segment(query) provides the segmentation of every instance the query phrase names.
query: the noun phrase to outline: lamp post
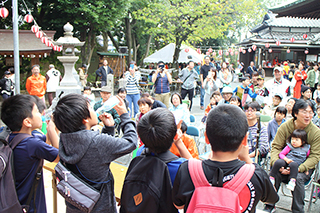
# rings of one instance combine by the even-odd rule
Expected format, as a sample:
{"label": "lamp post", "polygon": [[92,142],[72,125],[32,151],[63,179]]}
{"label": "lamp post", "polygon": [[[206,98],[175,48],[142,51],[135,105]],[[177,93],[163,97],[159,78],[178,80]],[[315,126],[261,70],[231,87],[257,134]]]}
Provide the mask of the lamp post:
{"label": "lamp post", "polygon": [[[76,46],[83,46],[85,42],[81,42],[78,38],[74,37],[73,36],[73,27],[69,22],[63,26],[64,30],[65,31],[64,36],[59,38],[56,42],[53,42],[57,45],[61,45],[63,46],[62,55],[57,57],[59,61],[61,61],[65,69],[64,76],[59,86],[56,91],[56,96],[58,96],[62,90],[63,92],[64,90],[64,94],[75,93],[81,94],[81,88],[78,83],[74,75],[75,75],[79,78],[74,67],[76,62],[77,60],[78,62],[79,57],[75,55],[75,51],[74,50]],[[72,51],[66,51],[67,49]]]}

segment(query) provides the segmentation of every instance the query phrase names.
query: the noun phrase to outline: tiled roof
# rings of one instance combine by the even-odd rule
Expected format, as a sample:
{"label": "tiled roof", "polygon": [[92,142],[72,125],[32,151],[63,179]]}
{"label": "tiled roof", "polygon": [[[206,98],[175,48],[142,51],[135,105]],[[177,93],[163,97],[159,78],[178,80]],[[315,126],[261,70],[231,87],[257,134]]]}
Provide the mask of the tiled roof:
{"label": "tiled roof", "polygon": [[267,26],[280,27],[297,27],[301,28],[308,27],[313,27],[320,28],[320,19],[309,19],[305,18],[289,17],[281,17],[277,18],[273,18],[265,21],[264,22],[263,24]]}
{"label": "tiled roof", "polygon": [[[319,33],[301,33],[283,32],[270,32],[270,31],[264,34],[260,34],[256,36],[259,38],[266,39],[285,40],[289,40],[292,38],[293,38],[297,41],[301,40],[302,41],[310,40],[311,39],[315,38],[315,36]],[[307,34],[307,39],[304,39],[303,36],[305,34]]]}

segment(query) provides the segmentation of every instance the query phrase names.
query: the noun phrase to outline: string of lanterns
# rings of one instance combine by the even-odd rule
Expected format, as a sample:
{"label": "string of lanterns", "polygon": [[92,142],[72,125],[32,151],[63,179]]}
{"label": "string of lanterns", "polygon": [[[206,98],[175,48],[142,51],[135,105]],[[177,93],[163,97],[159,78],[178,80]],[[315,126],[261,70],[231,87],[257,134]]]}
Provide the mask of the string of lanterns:
{"label": "string of lanterns", "polygon": [[[24,20],[25,22],[30,23],[34,22],[34,24],[31,28],[31,30],[35,35],[36,37],[40,39],[42,43],[43,43],[48,47],[53,47],[51,48],[55,51],[61,52],[63,48],[60,46],[55,45],[52,39],[48,37],[47,36],[41,29],[37,24],[33,17],[30,13],[26,15],[25,14]],[[0,8],[0,16],[1,18],[5,18],[9,15],[9,11],[4,7]],[[1,3],[4,4],[5,2]]]}

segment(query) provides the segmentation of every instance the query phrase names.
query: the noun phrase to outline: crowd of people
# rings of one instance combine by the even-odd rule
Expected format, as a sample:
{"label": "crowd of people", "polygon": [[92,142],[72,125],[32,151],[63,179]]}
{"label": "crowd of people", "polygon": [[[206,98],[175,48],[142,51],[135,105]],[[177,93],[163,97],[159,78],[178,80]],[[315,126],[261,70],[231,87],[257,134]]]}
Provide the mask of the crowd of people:
{"label": "crowd of people", "polygon": [[[30,95],[16,95],[5,99],[1,108],[1,119],[12,131],[9,140],[13,139],[17,134],[24,133],[34,136],[22,140],[14,151],[14,158],[17,192],[21,204],[26,204],[31,188],[34,173],[41,160],[62,161],[69,165],[70,170],[77,174],[81,171],[80,179],[85,177],[97,183],[86,182],[99,191],[101,195],[92,212],[116,212],[113,177],[109,167],[110,163],[117,158],[132,152],[137,159],[143,156],[171,156],[171,161],[165,161],[168,168],[169,192],[161,194],[162,205],[167,206],[171,213],[183,208],[186,211],[194,205],[193,197],[198,189],[190,169],[192,160],[200,158],[196,143],[193,138],[186,134],[190,121],[190,115],[196,83],[200,80],[201,90],[200,106],[204,111],[204,116],[201,121],[205,127],[205,142],[211,146],[209,158],[202,161],[202,168],[207,182],[214,186],[220,187],[233,179],[245,164],[254,164],[254,174],[239,192],[241,212],[254,212],[259,201],[265,202],[265,210],[271,212],[279,198],[277,193],[281,182],[288,183],[287,187],[293,193],[292,212],[304,212],[304,184],[311,176],[320,159],[320,86],[318,64],[308,63],[307,69],[302,62],[294,69],[286,70],[289,63],[277,64],[273,70],[273,78],[265,82],[265,73],[262,68],[256,69],[253,61],[240,79],[241,84],[232,89],[231,85],[235,72],[225,62],[213,63],[207,55],[198,73],[195,69],[195,64],[192,60],[178,74],[181,84],[181,92],[171,92],[169,86],[172,82],[172,77],[162,61],[158,62],[156,70],[151,79],[154,84],[154,94],[145,93],[141,94],[139,83],[141,75],[135,63],[131,62],[128,70],[125,74],[126,86],[117,90],[118,104],[98,115],[96,111],[108,105],[114,89],[104,82],[100,92],[101,99],[97,101],[90,87],[84,86],[83,94],[69,94],[62,97],[55,107],[52,120],[48,121],[46,135],[34,133],[42,127],[45,108],[43,98],[46,90],[51,93],[49,83],[59,83],[62,75],[51,65],[46,77],[40,75],[38,65],[32,67],[32,76],[27,79],[26,88]],[[43,181],[42,179],[30,208],[39,212],[46,212]],[[130,202],[125,202],[131,190],[127,190],[124,184],[120,212],[128,212]],[[262,159],[270,156],[270,175],[259,166]],[[103,82],[110,71],[105,61],[104,66],[97,71]],[[66,201],[67,212],[82,212],[75,206]],[[189,104],[182,102],[188,94]],[[244,65],[240,63],[238,68],[244,70]],[[138,160],[133,160],[131,164],[136,164]],[[9,79],[9,73],[4,78]],[[127,174],[134,171],[130,169]]]}

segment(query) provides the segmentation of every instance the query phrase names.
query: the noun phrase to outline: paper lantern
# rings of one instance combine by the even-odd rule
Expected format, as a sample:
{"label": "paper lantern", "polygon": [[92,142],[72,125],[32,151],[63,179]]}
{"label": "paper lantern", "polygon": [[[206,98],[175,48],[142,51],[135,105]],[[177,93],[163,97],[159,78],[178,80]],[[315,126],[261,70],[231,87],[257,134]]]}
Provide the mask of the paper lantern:
{"label": "paper lantern", "polygon": [[242,47],[239,47],[239,52],[242,52],[243,51]]}
{"label": "paper lantern", "polygon": [[57,51],[58,50],[58,46],[54,45],[53,45],[52,49],[55,51]]}
{"label": "paper lantern", "polygon": [[206,52],[206,55],[210,55],[210,52]]}
{"label": "paper lantern", "polygon": [[197,52],[199,54],[201,54],[201,51],[198,47]]}
{"label": "paper lantern", "polygon": [[189,48],[185,48],[185,52],[188,53],[189,52]]}
{"label": "paper lantern", "polygon": [[291,39],[290,37],[290,41],[293,42],[296,40],[292,37]]}
{"label": "paper lantern", "polygon": [[276,45],[279,46],[280,46],[281,42],[280,41],[276,41]]}
{"label": "paper lantern", "polygon": [[290,53],[290,49],[287,49],[286,52],[289,53]]}
{"label": "paper lantern", "polygon": [[306,54],[310,53],[309,52],[307,48],[304,52]]}
{"label": "paper lantern", "polygon": [[[43,36],[43,32],[42,31],[38,31],[35,35],[36,35],[36,37],[41,39]],[[44,43],[45,43],[45,42],[44,41]]]}
{"label": "paper lantern", "polygon": [[216,52],[215,51],[211,54],[215,57],[216,56]]}
{"label": "paper lantern", "polygon": [[220,56],[224,53],[222,52],[224,51],[220,50],[218,52]]}
{"label": "paper lantern", "polygon": [[28,14],[24,17],[24,21],[28,23],[30,23],[34,20],[33,19],[32,15]]}
{"label": "paper lantern", "polygon": [[48,38],[44,36],[41,38],[41,42],[45,44],[46,44],[46,43],[48,39]]}
{"label": "paper lantern", "polygon": [[0,8],[0,15],[2,18],[6,18],[9,14],[9,12],[5,7],[1,7],[3,8]]}
{"label": "paper lantern", "polygon": [[244,48],[242,51],[243,54],[246,54],[246,50]]}
{"label": "paper lantern", "polygon": [[230,49],[229,47],[228,52],[231,53],[232,51],[231,47]]}
{"label": "paper lantern", "polygon": [[58,52],[61,52],[63,48],[62,46],[58,46],[57,49]]}
{"label": "paper lantern", "polygon": [[270,46],[269,42],[268,44],[267,42],[265,45],[266,48],[269,48]]}
{"label": "paper lantern", "polygon": [[208,50],[209,53],[212,53],[213,51],[212,47],[211,49],[210,47]]}
{"label": "paper lantern", "polygon": [[252,49],[250,48],[249,47],[248,52],[252,52]]}
{"label": "paper lantern", "polygon": [[234,54],[233,50],[232,52],[231,50],[230,55],[233,56]]}
{"label": "paper lantern", "polygon": [[34,34],[35,33],[39,32],[39,27],[37,25],[33,25],[31,28],[31,30]]}
{"label": "paper lantern", "polygon": [[47,47],[52,47],[53,43],[52,44],[51,40],[48,39],[45,44]]}
{"label": "paper lantern", "polygon": [[272,53],[272,49],[271,48],[267,51],[270,53]]}
{"label": "paper lantern", "polygon": [[235,51],[235,55],[238,55],[240,53],[237,51]]}
{"label": "paper lantern", "polygon": [[309,36],[307,34],[303,34],[303,39],[305,39]]}
{"label": "paper lantern", "polygon": [[257,47],[256,45],[253,45],[252,48],[253,51],[256,51]]}
{"label": "paper lantern", "polygon": [[229,54],[228,50],[227,52],[226,50],[225,55],[228,56]]}

